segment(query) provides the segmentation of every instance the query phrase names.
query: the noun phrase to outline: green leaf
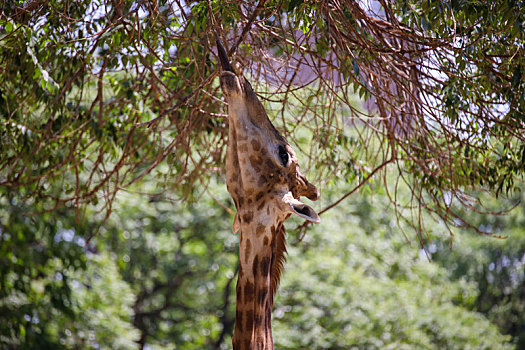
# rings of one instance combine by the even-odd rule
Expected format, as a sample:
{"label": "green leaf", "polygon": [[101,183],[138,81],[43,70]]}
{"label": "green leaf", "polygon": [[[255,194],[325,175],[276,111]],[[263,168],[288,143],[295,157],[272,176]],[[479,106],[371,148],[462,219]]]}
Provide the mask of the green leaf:
{"label": "green leaf", "polygon": [[11,33],[14,30],[14,26],[12,22],[10,21],[8,21],[5,26],[5,29],[7,34]]}
{"label": "green leaf", "polygon": [[291,0],[289,3],[288,8],[288,12],[292,12],[293,10],[304,2],[304,0]]}
{"label": "green leaf", "polygon": [[357,79],[359,77],[360,69],[359,70],[359,65],[355,59],[353,57],[352,60],[352,64],[354,72],[354,73]]}

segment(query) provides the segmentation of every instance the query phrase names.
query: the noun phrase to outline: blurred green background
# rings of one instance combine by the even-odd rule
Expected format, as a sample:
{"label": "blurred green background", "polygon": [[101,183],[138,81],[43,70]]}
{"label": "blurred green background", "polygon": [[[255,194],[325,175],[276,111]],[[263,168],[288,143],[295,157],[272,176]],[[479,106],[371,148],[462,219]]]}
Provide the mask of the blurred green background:
{"label": "blurred green background", "polygon": [[[22,202],[17,193],[2,191],[0,203],[0,347],[23,349],[230,349],[234,318],[238,236],[231,232],[232,217],[220,204],[232,206],[221,177],[216,177],[192,204],[166,193],[155,194],[156,179],[148,178],[140,185],[119,194],[113,205],[113,214],[101,225],[106,215],[89,206],[81,216],[76,209],[66,207],[43,214],[38,203]],[[423,237],[426,253],[421,249],[415,232],[392,208],[383,186],[373,183],[323,215],[321,224],[311,226],[305,235],[294,230],[301,222],[293,219],[288,221],[289,257],[272,315],[276,349],[484,349],[523,348],[525,344],[524,295],[525,207],[522,203],[507,215],[489,217],[472,213],[463,213],[473,222],[510,237],[501,239],[465,232],[451,236],[444,225],[425,217],[426,230]],[[318,208],[334,201],[350,185],[334,183],[322,189],[322,201],[311,205]],[[521,199],[517,197],[507,200],[509,205]]]}

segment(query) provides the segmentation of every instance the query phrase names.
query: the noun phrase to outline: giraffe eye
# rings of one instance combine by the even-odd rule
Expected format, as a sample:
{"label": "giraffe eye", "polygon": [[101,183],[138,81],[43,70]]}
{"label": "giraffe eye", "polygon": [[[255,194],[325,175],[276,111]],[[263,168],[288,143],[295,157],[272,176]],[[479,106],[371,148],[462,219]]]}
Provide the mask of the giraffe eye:
{"label": "giraffe eye", "polygon": [[289,157],[288,153],[285,148],[281,145],[279,145],[278,149],[279,157],[283,166],[286,167],[288,163],[289,159]]}

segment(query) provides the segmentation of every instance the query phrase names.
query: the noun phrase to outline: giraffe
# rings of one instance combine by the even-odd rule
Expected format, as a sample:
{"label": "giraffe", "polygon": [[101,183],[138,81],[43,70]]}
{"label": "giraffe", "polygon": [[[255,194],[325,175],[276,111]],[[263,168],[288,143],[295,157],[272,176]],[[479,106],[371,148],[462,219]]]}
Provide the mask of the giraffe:
{"label": "giraffe", "polygon": [[220,85],[228,106],[229,130],[226,159],[226,172],[227,188],[236,206],[236,212],[233,224],[234,233],[239,232],[239,272],[236,289],[236,310],[233,350],[273,350],[273,342],[271,330],[271,313],[275,293],[278,286],[285,259],[286,248],[284,222],[292,213],[315,223],[321,222],[318,214],[310,207],[299,200],[300,195],[316,201],[319,197],[319,191],[314,185],[310,184],[299,168],[297,156],[287,141],[273,126],[250,84],[239,69],[233,69],[225,51],[217,36],[218,53],[221,66]]}

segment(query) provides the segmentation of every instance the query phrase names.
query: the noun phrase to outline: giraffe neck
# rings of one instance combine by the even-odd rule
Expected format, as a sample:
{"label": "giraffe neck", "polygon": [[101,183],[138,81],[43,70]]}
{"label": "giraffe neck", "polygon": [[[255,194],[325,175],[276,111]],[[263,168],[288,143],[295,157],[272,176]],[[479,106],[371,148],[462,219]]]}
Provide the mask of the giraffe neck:
{"label": "giraffe neck", "polygon": [[259,223],[252,225],[241,224],[240,241],[240,261],[239,276],[237,284],[236,319],[233,341],[233,350],[273,350],[273,345],[271,326],[271,313],[273,305],[272,275],[275,258],[276,235],[278,232],[277,225],[266,227]]}

